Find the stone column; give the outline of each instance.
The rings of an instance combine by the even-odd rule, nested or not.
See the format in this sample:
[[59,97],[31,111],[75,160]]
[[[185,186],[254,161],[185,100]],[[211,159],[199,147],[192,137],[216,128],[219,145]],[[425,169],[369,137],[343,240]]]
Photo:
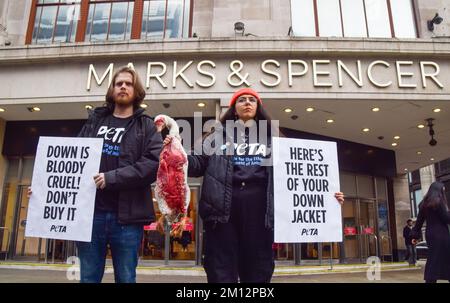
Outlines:
[[400,261],[404,260],[406,249],[403,236],[403,229],[406,224],[406,221],[411,217],[411,212],[409,186],[407,174],[402,174],[393,179],[394,205],[395,213],[390,215],[391,220],[395,219],[396,230],[391,232],[392,237],[396,237],[397,247],[397,254]]
[[434,165],[430,165],[419,169],[420,174],[421,188],[423,196],[426,194],[430,186],[435,180],[435,169]]

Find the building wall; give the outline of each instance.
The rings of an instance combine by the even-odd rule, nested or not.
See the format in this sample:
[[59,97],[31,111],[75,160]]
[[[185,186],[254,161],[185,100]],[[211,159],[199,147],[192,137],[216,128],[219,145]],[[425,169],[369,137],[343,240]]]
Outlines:
[[[5,39],[10,41],[12,45],[24,45],[29,16],[31,8],[31,0],[2,0],[0,3],[0,23],[7,28],[7,35],[4,34]],[[0,41],[0,47],[4,44]],[[1,29],[0,32],[1,35]]]
[[[419,31],[419,37],[423,38],[442,37],[450,37],[450,0],[415,0],[417,15]],[[435,25],[435,29],[434,32],[430,32],[427,27],[427,21],[432,19],[437,12],[445,20],[439,25]]]
[[213,10],[212,37],[230,37],[235,35],[234,28],[234,23],[238,21],[244,22],[245,26],[245,34],[249,33],[258,36],[287,36],[289,28],[291,24],[290,13],[290,0],[249,0],[245,1],[235,0],[215,0]]
[[[268,37],[274,36],[281,37],[287,36],[291,21],[291,0],[248,0],[244,1],[236,0],[194,0],[192,33],[196,33],[199,38],[220,37],[235,37],[234,23],[242,20],[245,24],[245,33],[249,33],[254,35]],[[445,37],[450,37],[450,0],[415,0],[416,13],[420,38]],[[31,0],[1,0],[0,5],[0,24],[7,27],[7,39],[11,41],[11,45],[24,45],[25,38],[31,6]],[[434,32],[430,32],[427,28],[427,21],[433,18],[436,12],[445,20],[439,25],[435,26]],[[0,29],[0,45],[5,34]]]
[[193,2],[193,23],[192,34],[196,34],[200,38],[211,37],[212,30],[213,14],[214,1],[208,0],[197,0]]

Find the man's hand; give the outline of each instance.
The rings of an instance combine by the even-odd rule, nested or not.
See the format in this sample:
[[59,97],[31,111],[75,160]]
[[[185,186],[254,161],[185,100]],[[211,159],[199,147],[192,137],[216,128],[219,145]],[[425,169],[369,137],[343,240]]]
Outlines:
[[344,201],[344,193],[340,192],[336,192],[338,193],[335,193],[335,197],[340,204],[343,205]]
[[172,141],[172,136],[168,135],[167,135],[163,142],[163,144],[164,146],[168,144]]
[[32,190],[30,186],[29,188],[28,186],[27,195],[28,200],[30,198],[32,194]]
[[104,173],[101,173],[94,175],[94,181],[96,185],[96,187],[100,189],[104,189],[106,186],[105,177]]

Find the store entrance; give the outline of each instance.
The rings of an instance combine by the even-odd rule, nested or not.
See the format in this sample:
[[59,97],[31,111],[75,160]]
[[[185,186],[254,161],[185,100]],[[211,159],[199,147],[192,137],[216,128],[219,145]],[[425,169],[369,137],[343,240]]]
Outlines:
[[365,199],[347,199],[343,207],[344,246],[344,256],[347,262],[359,262],[364,263],[368,257],[378,255],[377,242],[378,244],[376,221],[375,200]]

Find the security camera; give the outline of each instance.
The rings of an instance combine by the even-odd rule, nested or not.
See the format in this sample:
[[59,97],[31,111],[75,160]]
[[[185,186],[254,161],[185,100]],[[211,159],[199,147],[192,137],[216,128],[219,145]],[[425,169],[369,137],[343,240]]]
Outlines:
[[443,19],[442,16],[441,18],[437,12],[433,18],[433,19],[427,21],[427,24],[428,30],[433,31],[434,29],[434,24],[438,25],[438,24],[442,23]]
[[170,104],[168,103],[164,103],[162,104],[165,109],[166,107],[166,109],[170,107]]

